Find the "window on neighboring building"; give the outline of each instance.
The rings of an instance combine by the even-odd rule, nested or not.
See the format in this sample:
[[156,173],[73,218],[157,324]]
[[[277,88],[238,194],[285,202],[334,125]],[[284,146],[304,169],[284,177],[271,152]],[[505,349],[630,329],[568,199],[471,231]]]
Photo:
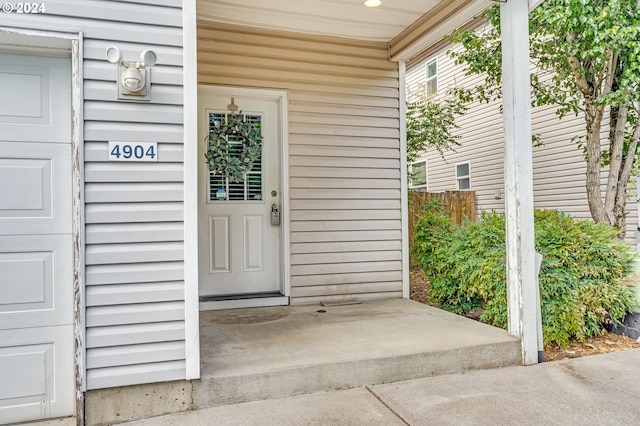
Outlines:
[[455,164],[456,180],[456,186],[458,190],[465,190],[471,188],[470,175],[470,162],[466,162],[462,163]]
[[410,172],[410,188],[427,188],[427,160],[422,160],[411,164],[409,172]]
[[430,60],[426,63],[426,90],[427,96],[431,96],[436,94],[438,90],[438,75],[437,77],[438,72],[437,59],[435,58]]

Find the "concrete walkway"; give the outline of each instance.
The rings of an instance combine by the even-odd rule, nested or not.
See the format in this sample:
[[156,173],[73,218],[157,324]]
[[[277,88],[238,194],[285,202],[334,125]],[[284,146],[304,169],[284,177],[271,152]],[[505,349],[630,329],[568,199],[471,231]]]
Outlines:
[[440,376],[382,385],[222,406],[125,423],[130,426],[207,425],[275,425],[539,425],[625,425],[640,424],[640,348],[572,360],[546,363],[528,367],[507,367]]

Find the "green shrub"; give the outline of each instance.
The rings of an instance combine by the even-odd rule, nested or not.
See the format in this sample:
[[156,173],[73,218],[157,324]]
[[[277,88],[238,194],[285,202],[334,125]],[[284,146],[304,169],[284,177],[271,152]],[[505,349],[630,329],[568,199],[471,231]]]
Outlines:
[[[536,250],[544,256],[539,277],[541,292],[544,339],[546,343],[554,343],[565,347],[572,337],[580,340],[603,333],[605,324],[619,323],[631,308],[633,297],[632,291],[621,280],[629,273],[633,256],[625,243],[616,240],[617,231],[609,225],[597,224],[590,220],[576,220],[564,213],[553,210],[535,210],[535,234]],[[483,307],[481,320],[503,328],[507,328],[505,222],[503,214],[483,213],[479,221],[465,226],[438,227],[431,233],[424,228],[433,223],[442,225],[445,214],[431,207],[430,218],[418,222],[414,258],[422,265],[429,280],[431,301],[444,309],[461,314]]]
[[421,208],[421,219],[416,223],[414,231],[414,244],[412,248],[412,253],[414,261],[425,269],[429,268],[433,261],[433,252],[440,244],[450,240],[454,227],[452,219],[448,216],[447,211],[443,203],[433,197],[424,202]]

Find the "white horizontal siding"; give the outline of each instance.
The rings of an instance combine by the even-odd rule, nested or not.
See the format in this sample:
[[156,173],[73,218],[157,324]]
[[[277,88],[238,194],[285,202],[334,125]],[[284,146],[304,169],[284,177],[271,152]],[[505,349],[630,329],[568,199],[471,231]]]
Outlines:
[[183,115],[182,106],[170,105],[145,104],[119,103],[95,101],[87,101],[85,103],[85,119],[93,121],[97,120],[104,121],[130,122],[135,123],[139,122],[156,123],[181,124]]
[[[456,148],[456,152],[445,152],[443,161],[438,152],[426,152],[423,156],[428,162],[428,190],[434,192],[456,189],[455,163],[471,161],[471,186],[476,192],[478,210],[504,211],[504,186],[502,116],[499,110],[499,103],[489,104],[473,104],[467,112],[455,122],[461,127],[456,133],[462,136],[460,140],[462,146]],[[532,133],[539,135],[543,146],[533,148],[534,206],[538,208],[562,210],[578,218],[590,218],[585,186],[586,165],[582,152],[572,140],[575,136],[584,135],[584,117],[571,115],[559,120],[553,107],[533,108],[532,115]],[[461,66],[456,66],[446,53],[450,46],[415,64],[407,71],[407,85],[409,93],[417,93],[424,88],[426,62],[437,56],[439,70],[438,74],[439,94],[453,87],[467,87],[482,83],[482,76],[466,76]],[[635,244],[638,222],[638,209],[636,200],[630,199],[627,205],[627,241]],[[603,130],[604,139],[608,130],[605,126]]]
[[128,365],[133,362],[152,363],[179,360],[183,359],[185,350],[184,341],[176,341],[174,342],[167,342],[137,345],[132,345],[101,348],[95,348],[87,358],[87,368],[93,369],[114,366],[114,359],[121,365]]
[[[56,5],[58,0],[45,3],[47,13],[29,16],[36,16],[37,20],[28,20],[19,14],[14,13],[2,15],[5,24],[17,26],[30,26],[35,24],[40,28],[46,28],[50,30],[68,31],[73,30],[83,30],[85,38],[107,40],[115,42],[129,42],[134,41],[148,46],[161,45],[181,47],[182,43],[182,29],[177,27],[167,27],[152,25],[143,25],[145,14],[131,14],[123,17],[123,21],[101,21],[99,13],[77,17],[68,17],[63,15],[68,11],[68,7],[61,8]],[[157,8],[152,5],[146,5],[145,9],[150,10]],[[174,13],[180,14],[180,10],[174,8]],[[133,20],[140,23],[134,23],[126,22]],[[122,12],[126,12],[126,8],[122,6]],[[76,5],[76,1],[70,0]]]
[[[152,87],[158,87],[155,85],[173,85],[180,86],[182,83],[182,68],[178,67],[166,66],[159,64],[152,67],[150,71]],[[84,76],[85,80],[115,81],[115,76],[114,65],[108,62],[104,62],[96,60],[87,60],[84,64]],[[139,47],[140,49],[152,47],[154,45],[145,44]],[[137,56],[130,59],[134,60],[139,59],[139,52]],[[125,57],[124,60],[129,59]]]
[[85,187],[85,202],[90,203],[112,203],[135,202],[163,202],[182,201],[184,188],[181,183],[138,183],[123,182],[119,183],[88,183]]
[[[182,105],[182,88],[178,86],[161,85],[157,85],[153,87],[154,100],[159,103],[170,105]],[[95,101],[107,98],[108,96],[112,96],[114,92],[114,88],[112,82],[100,81],[86,81],[84,89],[84,97],[86,100]]]
[[[175,125],[160,123],[149,124],[143,123],[123,123],[95,121],[97,122],[85,122],[85,141],[88,142],[98,143],[106,140],[123,141],[152,142],[159,142],[159,152],[162,148],[162,143],[182,143],[183,134],[181,125]],[[103,161],[108,161],[108,156],[107,145],[105,144],[103,148],[107,156],[102,158]],[[161,157],[165,161],[172,161]]]
[[104,163],[87,163],[85,167],[85,182],[181,182],[183,173],[183,165],[178,163],[162,163],[148,162],[146,163],[110,162]]
[[[182,50],[182,46],[172,46],[154,45],[153,50],[161,60],[162,66],[171,66],[182,67],[183,63]],[[114,44],[112,40],[88,39],[84,43],[84,48],[83,55],[85,60],[93,60],[102,61],[105,56],[106,49]],[[138,43],[119,41],[117,46],[123,56],[129,58],[139,58],[140,52]]]
[[151,282],[176,281],[184,279],[184,266],[182,261],[175,262],[123,264],[94,265],[86,270],[86,276],[85,280],[87,285],[106,285]]
[[180,300],[184,291],[184,282],[180,281],[169,281],[165,282],[141,283],[118,285],[114,284],[106,286],[88,286],[85,295],[85,300],[86,306],[100,306],[149,303]]
[[179,242],[156,242],[142,243],[102,244],[87,245],[86,254],[86,261],[87,265],[119,264],[132,263],[175,261],[183,260],[183,244],[180,240]]
[[[83,31],[83,87],[85,211],[86,233],[85,271],[86,295],[87,389],[185,378],[184,351],[183,186],[183,106],[182,12],[180,0],[140,1],[78,0],[53,0],[45,2],[46,13],[35,15],[3,14],[3,25],[62,31]],[[106,60],[105,51],[108,46],[118,46],[125,60],[137,60],[144,49],[153,49],[157,55],[159,63],[151,68],[151,100],[147,102],[119,102],[116,97],[116,66]],[[108,141],[158,142],[157,161],[145,164],[108,162]]]
[[172,321],[180,321],[184,320],[184,303],[179,301],[148,303],[146,300],[145,303],[119,305],[97,306],[87,311],[86,321],[87,327],[98,327],[135,324],[140,322],[140,318],[144,318],[145,323]]
[[402,297],[401,207],[399,78],[398,64],[389,62],[385,44],[361,42],[267,31],[224,25],[202,23],[199,28],[199,82],[203,84],[261,87],[288,90],[290,221],[292,304],[316,303],[328,299],[354,296],[364,300],[371,298]]
[[[146,383],[152,383],[184,379],[185,363],[183,360],[155,363],[138,363],[125,366],[118,366],[114,367],[89,369],[87,379],[94,384],[95,388],[101,388],[122,386]],[[137,359],[143,358],[141,354],[137,354]]]
[[134,243],[169,241],[180,241],[184,233],[184,227],[182,222],[152,222],[150,223],[115,223],[105,224],[103,223],[87,225],[85,229],[85,240],[87,244],[100,244],[123,243],[129,242]]
[[[129,345],[137,345],[141,344],[184,340],[185,333],[184,322],[180,321],[175,322],[147,323],[132,324],[108,327],[95,327],[87,329],[87,348],[91,349],[95,348],[118,347]],[[86,354],[90,356],[91,350]]]
[[87,224],[96,223],[118,223],[133,222],[138,223],[153,222],[182,221],[184,216],[183,208],[183,204],[178,202],[165,203],[128,203],[106,204],[87,204],[86,208],[85,219]]

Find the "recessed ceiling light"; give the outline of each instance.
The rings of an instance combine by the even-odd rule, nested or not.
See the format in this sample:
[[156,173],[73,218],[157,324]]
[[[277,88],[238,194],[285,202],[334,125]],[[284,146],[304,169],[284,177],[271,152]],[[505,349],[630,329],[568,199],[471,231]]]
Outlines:
[[381,5],[382,4],[381,0],[365,0],[363,4],[368,7],[377,7]]

